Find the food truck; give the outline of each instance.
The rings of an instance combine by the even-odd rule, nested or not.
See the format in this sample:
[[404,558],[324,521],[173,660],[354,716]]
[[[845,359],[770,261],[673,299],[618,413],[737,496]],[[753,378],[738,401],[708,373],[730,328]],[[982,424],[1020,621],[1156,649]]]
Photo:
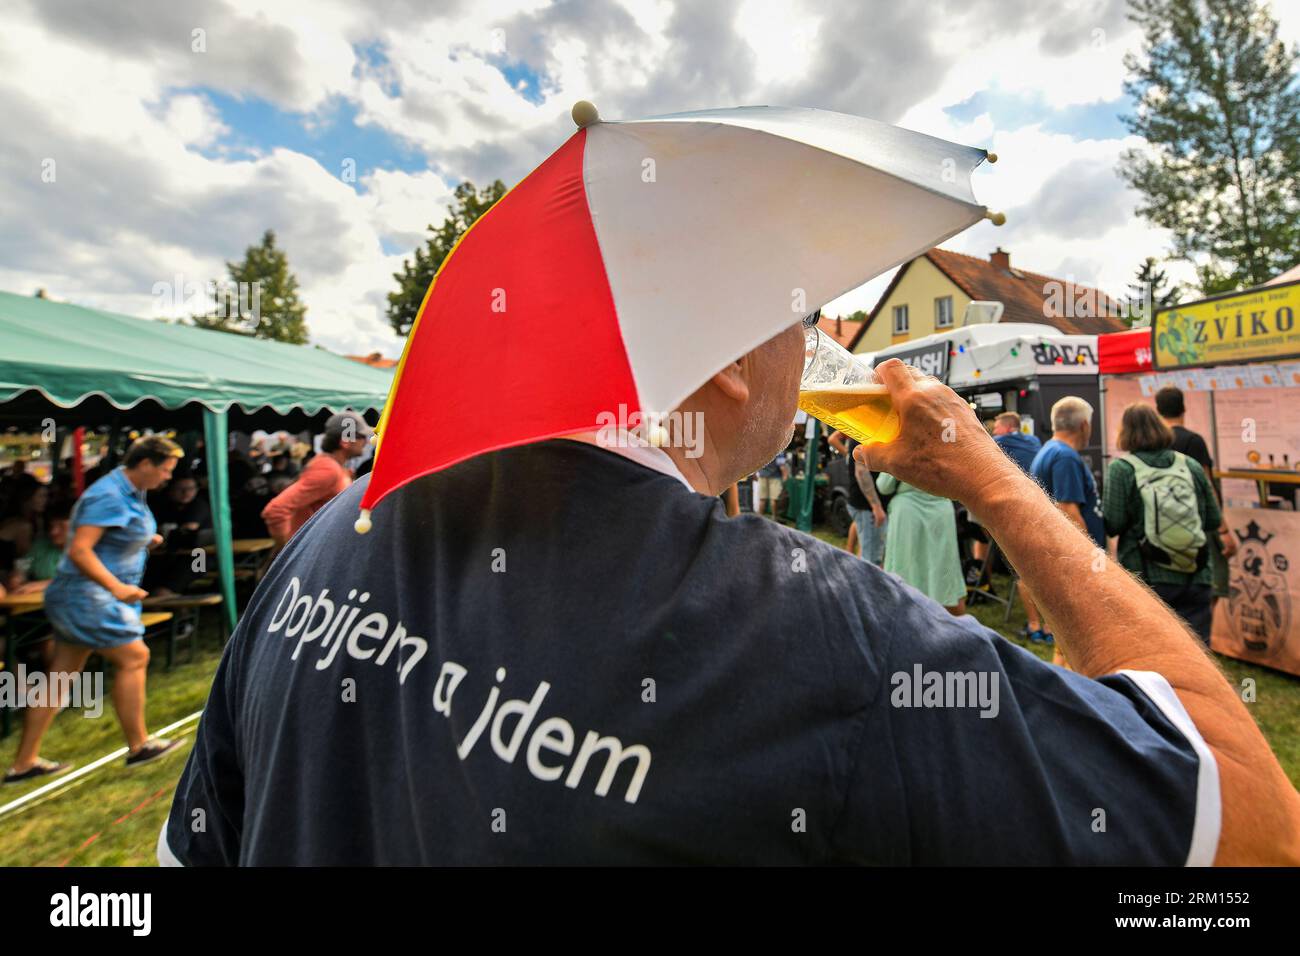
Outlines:
[[[1047,441],[1051,436],[1050,410],[1055,401],[1071,395],[1083,398],[1096,409],[1100,408],[1097,335],[1064,334],[1050,325],[1030,323],[994,323],[971,325],[909,341],[875,353],[873,366],[889,358],[898,358],[941,380],[972,402],[981,420],[989,419],[1006,410],[1019,413],[1023,431]],[[1082,451],[1100,484],[1102,463],[1100,429],[1096,429],[1091,445]]]

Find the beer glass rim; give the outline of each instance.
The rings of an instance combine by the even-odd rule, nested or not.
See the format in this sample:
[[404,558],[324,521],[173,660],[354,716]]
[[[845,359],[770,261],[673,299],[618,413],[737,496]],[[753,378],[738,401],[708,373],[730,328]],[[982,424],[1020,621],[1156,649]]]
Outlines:
[[801,387],[807,387],[807,376],[819,353],[829,352],[837,356],[834,361],[843,362],[850,367],[857,367],[867,383],[879,383],[879,378],[873,366],[866,362],[858,355],[850,351],[831,336],[816,326],[804,328],[805,348],[804,363],[801,378]]

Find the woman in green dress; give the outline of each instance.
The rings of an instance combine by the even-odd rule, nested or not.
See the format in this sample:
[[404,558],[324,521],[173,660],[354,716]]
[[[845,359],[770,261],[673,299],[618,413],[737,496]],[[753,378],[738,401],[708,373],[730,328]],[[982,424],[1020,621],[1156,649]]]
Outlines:
[[951,500],[929,494],[886,473],[878,473],[876,482],[879,492],[894,495],[888,506],[888,528],[883,569],[897,575],[956,615],[964,613],[966,588],[958,549],[956,519]]

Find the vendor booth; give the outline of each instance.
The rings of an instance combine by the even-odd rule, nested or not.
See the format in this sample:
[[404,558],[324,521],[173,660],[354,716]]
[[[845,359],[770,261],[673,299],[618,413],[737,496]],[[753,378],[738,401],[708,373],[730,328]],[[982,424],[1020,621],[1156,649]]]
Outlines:
[[[877,352],[873,364],[896,357],[938,378],[974,404],[981,419],[987,419],[1007,410],[1021,415],[1022,430],[1045,441],[1051,438],[1050,407],[1063,396],[1078,396],[1097,409],[1099,405],[1097,345],[1098,336],[1065,334],[1050,326],[1030,323],[975,324],[911,341]],[[1101,465],[1100,445],[1095,435],[1092,444],[1082,451],[1099,481]]]
[[35,430],[52,429],[59,433],[58,441],[82,426],[180,428],[203,432],[217,562],[228,623],[234,626],[234,562],[227,482],[228,432],[262,427],[300,429],[322,424],[329,414],[348,408],[375,416],[384,404],[393,375],[323,350],[168,323],[129,317],[47,300],[0,292],[0,424]]
[[[1238,541],[1238,552],[1230,561],[1228,600],[1217,603],[1212,638],[1216,652],[1300,675],[1300,513],[1296,509],[1296,494],[1300,486],[1300,325],[1300,282],[1289,282],[1158,310],[1149,331],[1152,369],[1136,376],[1139,394],[1149,396],[1166,384],[1176,384],[1186,395],[1188,427],[1202,433],[1210,447],[1221,488],[1227,525]],[[1108,396],[1117,382],[1107,377]]]
[[1143,401],[1153,404],[1155,392],[1166,383],[1177,384],[1183,391],[1186,410],[1185,423],[1189,429],[1205,437],[1208,444],[1213,431],[1213,413],[1210,393],[1200,389],[1190,373],[1161,377],[1154,374],[1150,327],[1143,327],[1122,332],[1099,335],[1098,340],[1100,405],[1098,430],[1102,439],[1103,470],[1109,467],[1110,460],[1120,454],[1117,442],[1123,410],[1132,403]]

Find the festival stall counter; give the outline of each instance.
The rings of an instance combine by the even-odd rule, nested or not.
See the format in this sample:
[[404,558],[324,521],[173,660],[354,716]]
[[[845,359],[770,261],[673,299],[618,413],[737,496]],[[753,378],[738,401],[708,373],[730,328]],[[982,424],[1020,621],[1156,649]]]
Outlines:
[[1300,676],[1300,514],[1296,509],[1296,492],[1300,487],[1300,331],[1295,317],[1300,308],[1300,282],[1287,282],[1158,310],[1151,331],[1153,370],[1139,380],[1142,394],[1152,394],[1165,384],[1177,384],[1188,396],[1202,394],[1209,398],[1215,476],[1221,480],[1226,523],[1239,544],[1237,554],[1229,561],[1229,598],[1216,606],[1211,646],[1221,653]]

